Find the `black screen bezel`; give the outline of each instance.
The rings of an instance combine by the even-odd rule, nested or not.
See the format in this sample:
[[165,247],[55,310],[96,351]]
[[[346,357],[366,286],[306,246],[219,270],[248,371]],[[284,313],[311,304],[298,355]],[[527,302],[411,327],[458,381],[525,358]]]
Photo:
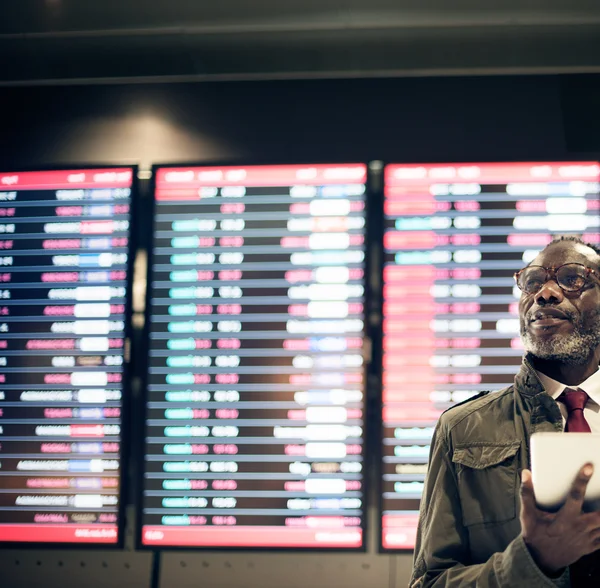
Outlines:
[[[54,550],[61,549],[102,550],[113,551],[123,549],[125,541],[126,515],[129,486],[129,470],[131,455],[131,444],[129,422],[132,414],[131,397],[131,383],[133,375],[130,365],[132,356],[129,350],[132,338],[132,327],[131,320],[132,312],[133,272],[135,256],[137,251],[136,234],[136,225],[138,194],[138,165],[114,164],[105,163],[85,165],[31,166],[7,171],[0,171],[0,174],[13,174],[33,172],[92,171],[102,172],[110,169],[131,170],[132,174],[130,200],[128,250],[126,290],[124,342],[124,355],[121,404],[121,450],[119,456],[119,507],[117,517],[117,542],[107,543],[89,541],[83,542],[24,542],[6,541],[0,542],[0,549],[41,549]],[[31,530],[35,529],[34,523]]]
[[275,547],[253,546],[205,546],[147,545],[142,542],[143,526],[145,463],[145,450],[147,430],[149,339],[150,331],[152,270],[156,213],[156,178],[158,170],[173,168],[193,168],[273,166],[304,165],[364,165],[366,170],[365,191],[365,275],[364,280],[365,294],[363,339],[366,340],[370,335],[367,310],[370,306],[370,290],[368,277],[371,271],[370,256],[370,241],[369,226],[372,219],[370,201],[370,173],[369,164],[362,162],[350,163],[344,160],[290,161],[279,161],[235,160],[211,162],[184,162],[153,165],[151,185],[152,229],[148,236],[147,259],[147,281],[144,332],[143,338],[146,348],[143,353],[146,368],[142,376],[143,413],[144,417],[141,455],[137,455],[140,465],[140,480],[136,512],[136,549],[155,552],[172,551],[200,551],[213,552],[217,551],[236,552],[248,551],[257,552],[299,552],[306,553],[326,551],[328,553],[363,553],[367,551],[369,537],[367,520],[369,515],[367,501],[370,489],[368,470],[364,467],[371,444],[366,431],[369,418],[367,396],[368,366],[365,361],[363,387],[363,501],[361,522],[362,536],[362,546],[347,548],[339,547]]

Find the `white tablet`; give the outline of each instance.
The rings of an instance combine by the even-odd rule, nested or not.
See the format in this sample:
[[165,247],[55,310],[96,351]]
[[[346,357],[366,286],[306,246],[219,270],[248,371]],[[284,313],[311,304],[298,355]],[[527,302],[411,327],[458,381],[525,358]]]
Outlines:
[[594,473],[588,484],[584,502],[584,511],[600,510],[600,434],[582,433],[534,433],[530,441],[532,480],[535,494],[536,502],[541,509],[552,511],[558,510],[565,501],[571,486],[578,472],[585,463],[592,463],[594,467]]

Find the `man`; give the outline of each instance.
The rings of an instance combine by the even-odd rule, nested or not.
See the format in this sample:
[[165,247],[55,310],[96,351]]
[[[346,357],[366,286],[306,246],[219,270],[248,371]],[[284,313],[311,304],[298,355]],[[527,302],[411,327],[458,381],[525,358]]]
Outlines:
[[480,395],[445,412],[440,419],[432,441],[429,468],[423,495],[411,587],[484,587],[600,586],[600,512],[582,513],[582,500],[593,469],[591,464],[584,465],[574,482],[566,503],[558,513],[545,513],[536,508],[529,469],[529,438],[535,432],[570,430],[600,432],[600,250],[576,238],[562,238],[549,244],[531,264],[515,275],[522,294],[519,304],[521,334],[526,354],[513,386],[499,392]]

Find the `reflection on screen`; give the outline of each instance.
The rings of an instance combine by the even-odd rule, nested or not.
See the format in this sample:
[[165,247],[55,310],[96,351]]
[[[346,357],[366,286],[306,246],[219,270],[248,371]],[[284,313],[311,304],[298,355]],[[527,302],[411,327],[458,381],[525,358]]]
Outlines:
[[555,235],[574,234],[591,243],[599,243],[599,164],[582,163],[451,164],[447,165],[388,165],[385,171],[385,224],[383,362],[383,451],[382,546],[387,549],[414,548],[419,504],[427,465],[430,441],[436,421],[444,410],[483,390],[497,390],[511,384],[522,359],[517,306],[520,292],[514,284],[513,273],[531,260]]
[[154,243],[150,291],[150,343],[145,476],[142,541],[145,545],[356,548],[362,545],[363,494],[362,485],[364,247],[365,165],[323,166],[319,165],[228,168],[162,168],[157,171]]
[[130,200],[132,168],[0,174],[0,542],[91,543],[116,543],[119,537],[120,433]]

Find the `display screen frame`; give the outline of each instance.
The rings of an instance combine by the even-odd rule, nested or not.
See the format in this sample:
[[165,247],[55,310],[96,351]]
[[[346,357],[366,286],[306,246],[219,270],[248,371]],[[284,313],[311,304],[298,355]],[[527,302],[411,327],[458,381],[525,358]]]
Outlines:
[[[293,160],[265,160],[248,158],[230,160],[153,163],[149,192],[150,201],[151,227],[145,242],[147,246],[147,284],[145,300],[143,339],[145,348],[141,351],[145,369],[140,375],[142,382],[142,438],[136,458],[139,464],[139,474],[136,510],[136,549],[158,553],[163,551],[180,552],[198,551],[211,552],[249,552],[312,553],[316,552],[337,553],[367,553],[370,538],[368,520],[369,516],[368,503],[372,486],[370,479],[372,470],[365,466],[373,444],[373,437],[368,434],[368,423],[372,417],[368,401],[370,390],[369,378],[374,366],[370,356],[365,353],[367,347],[372,348],[369,321],[369,310],[372,306],[372,290],[370,277],[373,273],[372,244],[373,233],[372,224],[378,220],[372,213],[371,200],[373,177],[368,162],[350,162],[333,158],[329,159]],[[150,545],[143,543],[146,457],[146,440],[148,432],[148,421],[150,338],[150,328],[155,225],[157,208],[156,193],[158,171],[162,169],[185,168],[204,168],[294,166],[300,165],[314,166],[365,165],[364,253],[364,325],[362,333],[364,362],[363,367],[363,424],[362,515],[361,519],[362,545],[357,547],[325,547],[316,545],[303,547],[267,546],[224,546],[220,545],[202,546],[169,545],[163,544]]]
[[[396,548],[384,547],[384,527],[383,523],[384,501],[384,466],[383,459],[384,449],[383,394],[383,357],[384,353],[383,344],[384,335],[383,330],[385,319],[383,311],[384,307],[384,273],[386,249],[384,243],[386,217],[384,208],[385,204],[386,172],[389,167],[399,166],[460,166],[487,165],[494,164],[501,165],[568,164],[584,163],[600,165],[600,154],[593,153],[586,157],[567,156],[563,157],[519,159],[487,159],[483,158],[471,159],[466,158],[455,161],[433,161],[423,160],[411,161],[387,160],[383,162],[381,185],[381,223],[382,229],[379,238],[380,262],[378,269],[381,288],[378,299],[381,320],[381,324],[376,335],[378,339],[374,343],[377,347],[378,356],[377,367],[379,410],[377,417],[380,425],[377,441],[378,450],[377,477],[376,485],[377,489],[377,536],[378,553],[390,555],[414,553],[415,549],[402,547]],[[481,391],[485,391],[486,385],[481,383]],[[516,266],[515,272],[521,268]]]
[[0,168],[0,175],[25,173],[64,172],[70,171],[77,172],[88,171],[101,172],[111,170],[131,170],[128,249],[126,289],[123,337],[124,341],[123,356],[120,447],[119,462],[119,506],[117,514],[117,541],[108,543],[88,541],[84,542],[71,541],[65,542],[13,541],[0,541],[0,549],[12,549],[27,550],[42,549],[52,551],[63,549],[75,549],[85,551],[121,551],[125,545],[126,516],[131,488],[130,467],[132,457],[131,420],[135,415],[132,405],[131,385],[135,375],[132,366],[134,357],[131,346],[133,330],[132,319],[133,297],[133,275],[135,258],[138,250],[137,235],[137,208],[139,197],[139,164],[109,163],[104,161],[100,163],[48,165],[6,166],[10,169]]

